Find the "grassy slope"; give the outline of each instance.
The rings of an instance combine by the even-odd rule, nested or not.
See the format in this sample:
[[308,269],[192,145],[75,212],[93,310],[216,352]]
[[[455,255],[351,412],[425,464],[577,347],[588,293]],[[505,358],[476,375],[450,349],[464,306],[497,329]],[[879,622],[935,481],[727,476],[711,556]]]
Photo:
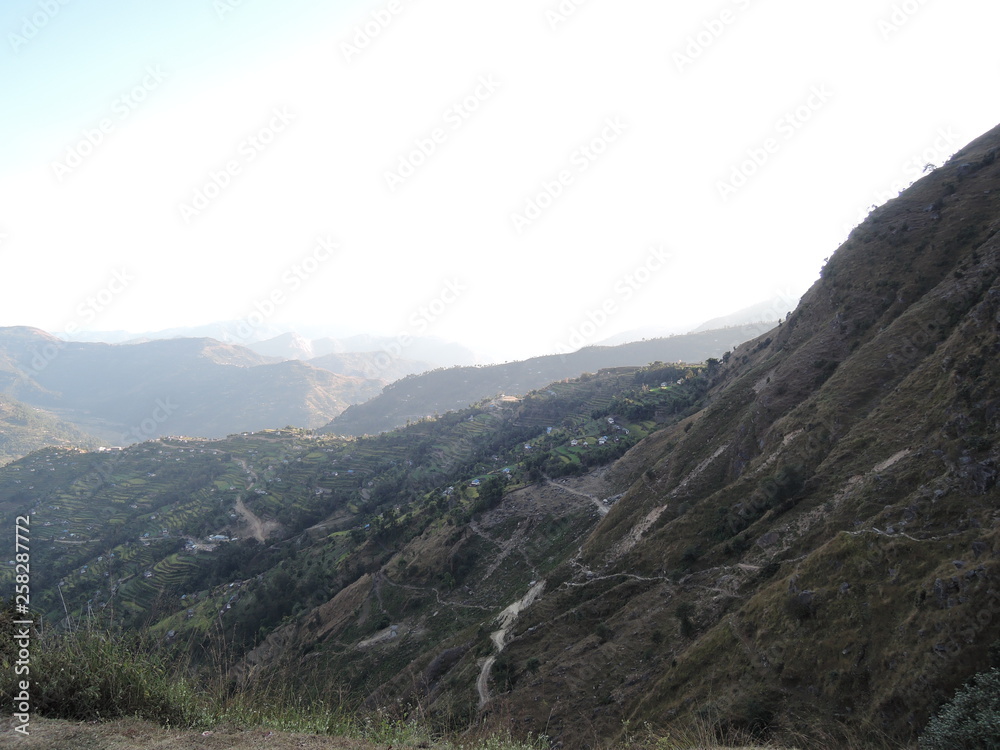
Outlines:
[[[552,720],[550,695],[559,694],[565,718],[585,713],[598,734],[609,732],[622,717],[655,723],[693,710],[717,712],[735,723],[777,720],[787,726],[821,723],[880,726],[906,737],[921,728],[930,711],[984,663],[988,647],[999,635],[992,581],[1000,571],[996,558],[997,381],[987,362],[995,361],[1000,303],[996,142],[995,131],[874,215],[839,250],[798,309],[779,330],[737,349],[717,380],[713,405],[689,421],[638,446],[615,470],[636,483],[589,540],[582,560],[601,576],[636,574],[653,579],[642,584],[609,578],[584,590],[557,591],[549,608],[573,615],[593,631],[601,623],[613,636],[588,647],[563,630],[514,642],[511,659],[541,655],[542,666],[526,686],[511,693],[514,716],[530,725]],[[526,615],[525,628],[542,624],[543,611]],[[682,603],[690,626],[682,628]]]

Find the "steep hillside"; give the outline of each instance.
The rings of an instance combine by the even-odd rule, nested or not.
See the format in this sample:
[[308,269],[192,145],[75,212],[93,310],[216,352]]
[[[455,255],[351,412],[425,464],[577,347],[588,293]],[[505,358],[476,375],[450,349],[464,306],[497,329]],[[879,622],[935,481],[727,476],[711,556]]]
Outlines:
[[95,448],[99,443],[95,437],[86,434],[72,426],[41,410],[28,406],[8,397],[0,397],[0,466],[43,447],[56,445]]
[[643,341],[612,347],[587,347],[571,354],[543,356],[519,362],[482,367],[456,367],[408,377],[389,386],[376,398],[348,409],[329,424],[324,431],[345,435],[372,434],[402,426],[411,421],[457,409],[500,395],[520,395],[557,381],[606,368],[643,365],[653,362],[700,362],[711,357],[721,356],[727,350],[766,330],[769,326],[751,325],[693,335]]
[[[565,584],[523,615],[508,652],[519,678],[503,709],[529,727],[558,722],[567,730],[582,713],[600,734],[613,732],[622,719],[661,723],[697,710],[727,717],[736,724],[873,726],[906,737],[921,729],[930,711],[983,664],[1000,633],[994,581],[1000,576],[997,478],[1000,387],[996,369],[1000,315],[1000,171],[1000,128],[981,138],[857,228],[786,323],[764,337],[737,348],[716,376],[708,409],[638,445],[609,475],[631,487],[589,539],[575,567],[563,569]],[[531,658],[539,659],[536,670],[523,670]]]
[[[1000,345],[1000,127],[870,216],[834,254],[796,310],[777,327],[702,366],[619,367],[549,384],[521,398],[493,398],[374,437],[351,439],[286,429],[211,441],[159,439],[110,454],[47,449],[0,469],[0,520],[30,512],[33,532],[32,604],[49,618],[94,616],[144,631],[168,652],[240,686],[292,685],[304,701],[335,695],[347,705],[396,711],[451,729],[494,723],[523,734],[544,732],[563,747],[598,747],[630,726],[662,727],[696,718],[784,740],[797,747],[847,747],[849,736],[912,743],[933,710],[998,653],[998,640],[1000,393],[996,364]],[[439,398],[456,374],[471,376],[482,370],[440,372]],[[410,377],[386,393],[433,381]],[[9,590],[14,568],[1,567],[0,585]]]
[[[1000,129],[972,144],[951,161],[871,216],[834,255],[794,313],[778,327],[714,363],[707,407],[649,436],[608,469],[559,487],[544,483],[515,491],[479,519],[395,544],[395,558],[268,638],[248,659],[249,674],[285,663],[290,676],[314,668],[381,705],[400,700],[444,721],[475,715],[554,735],[568,746],[591,747],[594,738],[618,735],[624,722],[660,726],[698,716],[715,718],[732,728],[818,737],[883,734],[911,741],[935,708],[989,660],[988,651],[1000,635],[994,582],[1000,576],[997,474],[1000,406],[996,367],[1000,313],[1000,172]],[[462,572],[455,588],[434,583],[441,570]],[[574,511],[561,504],[573,498],[582,504]]]
[[308,427],[319,427],[352,403],[360,402],[378,393],[384,382],[338,375],[297,361],[283,362],[210,339],[178,339],[119,345],[64,342],[32,328],[9,328],[0,330],[0,391],[35,407],[50,410],[64,420],[113,444],[128,443],[164,434],[191,434],[210,437],[292,423]]

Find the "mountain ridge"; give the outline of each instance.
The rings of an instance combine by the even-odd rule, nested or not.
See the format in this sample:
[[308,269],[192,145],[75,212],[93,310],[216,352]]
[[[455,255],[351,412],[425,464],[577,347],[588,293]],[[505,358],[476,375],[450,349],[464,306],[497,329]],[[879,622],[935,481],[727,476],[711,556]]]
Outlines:
[[644,365],[657,361],[669,362],[682,361],[699,362],[713,356],[720,356],[730,348],[768,329],[767,325],[754,324],[721,331],[711,331],[611,346],[589,346],[568,354],[540,356],[517,362],[473,367],[454,367],[406,377],[389,385],[379,396],[365,403],[352,406],[323,428],[323,432],[348,435],[371,434],[403,426],[408,422],[468,406],[487,398],[523,394],[553,382],[612,367]]
[[62,419],[113,444],[132,442],[166,434],[197,434],[209,437],[291,423],[318,427],[355,401],[366,399],[380,391],[385,381],[339,375],[299,361],[284,361],[209,338],[168,339],[128,344],[64,342],[36,328],[0,328],[0,391],[29,405],[54,412]]

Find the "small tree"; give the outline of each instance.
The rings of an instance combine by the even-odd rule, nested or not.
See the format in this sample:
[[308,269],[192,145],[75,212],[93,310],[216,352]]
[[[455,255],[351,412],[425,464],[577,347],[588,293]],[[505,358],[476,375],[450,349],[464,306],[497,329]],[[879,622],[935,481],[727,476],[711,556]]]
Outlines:
[[952,700],[945,704],[927,725],[919,742],[921,750],[1000,750],[1000,670],[993,668],[989,671],[977,674],[964,686],[958,690]]
[[505,488],[503,480],[498,476],[491,476],[479,487],[478,501],[476,511],[481,512],[494,508],[500,503],[503,497]]

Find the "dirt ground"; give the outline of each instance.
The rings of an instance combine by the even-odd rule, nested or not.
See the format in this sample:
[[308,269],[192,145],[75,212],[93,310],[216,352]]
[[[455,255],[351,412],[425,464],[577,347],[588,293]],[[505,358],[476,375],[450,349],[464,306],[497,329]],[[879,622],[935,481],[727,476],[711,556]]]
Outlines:
[[168,730],[147,722],[135,720],[123,720],[102,724],[73,722],[32,718],[27,737],[14,731],[11,719],[4,716],[3,730],[0,734],[0,748],[18,750],[194,750],[352,750],[387,750],[388,745],[376,745],[356,740],[269,731],[265,729],[257,729],[245,732],[233,729],[219,728],[210,732],[190,730]]

